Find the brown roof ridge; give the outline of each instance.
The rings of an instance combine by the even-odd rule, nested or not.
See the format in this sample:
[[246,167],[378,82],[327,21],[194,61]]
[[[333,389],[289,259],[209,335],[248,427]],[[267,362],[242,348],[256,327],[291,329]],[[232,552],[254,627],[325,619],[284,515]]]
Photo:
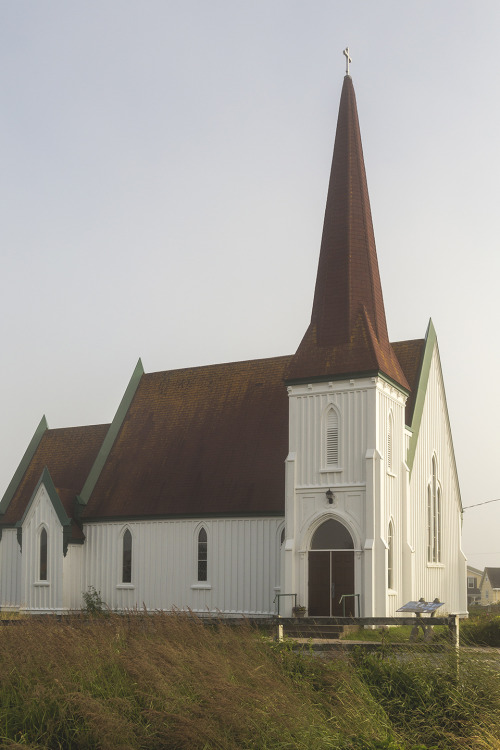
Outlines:
[[392,346],[399,345],[409,344],[420,343],[424,343],[425,341],[425,337],[417,337],[419,338],[405,339],[396,341],[392,341],[390,342]]
[[175,373],[190,372],[236,366],[245,366],[253,364],[260,364],[290,360],[294,356],[291,354],[286,355],[280,355],[269,357],[241,360],[237,360],[226,362],[215,363],[176,368],[169,370],[161,370],[149,372],[144,374],[144,377],[156,375],[160,375],[164,373]]
[[77,425],[62,427],[51,428],[47,428],[47,433],[51,433],[50,434],[80,430],[84,430],[108,428],[110,425],[110,423],[104,422],[102,423],[95,423],[83,425]]

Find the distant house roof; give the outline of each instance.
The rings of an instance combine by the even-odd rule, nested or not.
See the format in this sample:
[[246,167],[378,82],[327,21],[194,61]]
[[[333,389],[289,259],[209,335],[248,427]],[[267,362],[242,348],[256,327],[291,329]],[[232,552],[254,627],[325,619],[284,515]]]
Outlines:
[[500,589],[500,568],[496,567],[486,567],[484,571],[484,576],[487,576],[490,583],[493,589]]
[[467,575],[470,576],[475,576],[481,578],[483,574],[484,571],[473,566],[469,565],[467,565]]

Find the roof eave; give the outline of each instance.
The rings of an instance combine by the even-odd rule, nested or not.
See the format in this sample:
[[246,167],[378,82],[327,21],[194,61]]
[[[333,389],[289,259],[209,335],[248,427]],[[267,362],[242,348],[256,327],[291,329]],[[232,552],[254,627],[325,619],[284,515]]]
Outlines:
[[0,503],[0,523],[1,517],[7,509],[37,449],[43,436],[48,428],[45,414],[40,421],[30,442],[8,486]]

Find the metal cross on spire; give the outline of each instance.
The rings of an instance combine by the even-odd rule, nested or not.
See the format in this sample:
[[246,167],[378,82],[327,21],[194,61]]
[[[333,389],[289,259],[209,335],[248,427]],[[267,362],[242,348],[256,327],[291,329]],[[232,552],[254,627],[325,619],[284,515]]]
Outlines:
[[349,55],[349,49],[347,46],[343,52],[343,53],[346,58],[346,75],[349,75],[349,65],[352,61],[351,57]]

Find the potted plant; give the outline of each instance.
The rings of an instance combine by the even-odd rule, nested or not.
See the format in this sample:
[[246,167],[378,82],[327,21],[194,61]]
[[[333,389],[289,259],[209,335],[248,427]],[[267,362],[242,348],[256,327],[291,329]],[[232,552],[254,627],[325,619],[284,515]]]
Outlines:
[[292,608],[292,613],[294,617],[305,617],[307,611],[305,606],[301,605],[297,605]]

